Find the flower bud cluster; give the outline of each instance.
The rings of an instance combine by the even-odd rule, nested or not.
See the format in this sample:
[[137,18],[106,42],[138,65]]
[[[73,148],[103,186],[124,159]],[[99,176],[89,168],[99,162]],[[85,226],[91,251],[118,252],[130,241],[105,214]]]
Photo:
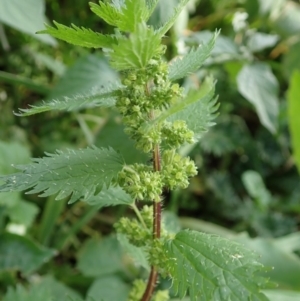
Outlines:
[[169,291],[167,290],[160,290],[156,292],[153,298],[153,301],[166,301],[170,300]]
[[158,239],[152,239],[147,248],[148,258],[151,265],[155,266],[163,277],[167,277],[169,271],[165,263],[169,262],[169,257],[165,252],[164,244],[166,240],[166,238],[162,238]]
[[189,177],[195,176],[197,173],[197,169],[194,162],[187,157],[183,157],[179,154],[174,151],[176,150],[165,150],[162,154],[162,168],[161,175],[162,173],[163,182],[165,186],[170,188],[171,190],[175,188],[181,188],[183,189],[188,187],[189,183]]
[[146,288],[146,284],[143,280],[139,279],[138,279],[133,282],[133,285],[129,294],[127,301],[140,301],[142,298],[144,292]]
[[152,171],[152,167],[141,164],[136,164],[129,166],[125,166],[122,171],[118,175],[118,183],[133,199],[159,202],[161,200],[161,196],[163,188],[163,184],[162,179],[160,172]]
[[182,90],[178,84],[172,84],[168,78],[168,64],[155,59],[152,59],[147,68],[128,72],[122,82],[125,88],[121,90],[117,101],[116,106],[121,114],[123,115],[123,121],[125,125],[125,131],[137,144],[137,148],[149,154],[155,144],[160,144],[162,139],[161,126],[159,125],[155,127],[145,134],[141,126],[146,122],[154,118],[156,113],[166,108],[179,97],[182,96]]
[[177,148],[181,146],[182,144],[187,143],[191,144],[194,143],[194,135],[193,131],[189,130],[185,121],[181,120],[177,120],[172,123],[170,122],[165,122],[162,128],[162,133],[164,137],[164,140],[166,147],[171,148]]
[[151,241],[152,235],[152,229],[150,228],[146,228],[139,222],[135,219],[131,219],[124,217],[122,217],[118,222],[114,224],[114,226],[117,232],[118,233],[125,234],[128,239],[130,243],[138,247],[146,246],[149,241]]

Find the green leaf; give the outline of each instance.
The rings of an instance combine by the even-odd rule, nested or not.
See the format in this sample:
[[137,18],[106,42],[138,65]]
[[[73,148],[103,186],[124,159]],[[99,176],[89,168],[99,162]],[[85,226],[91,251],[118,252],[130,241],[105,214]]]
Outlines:
[[56,26],[56,28],[46,24],[46,29],[40,31],[36,33],[41,34],[45,34],[43,33],[49,34],[56,38],[60,39],[71,44],[83,47],[92,48],[109,48],[116,43],[116,38],[112,36],[107,36],[100,33],[95,32],[89,29],[82,27],[78,27],[73,24],[70,25],[73,27],[69,27],[54,21],[53,22]]
[[98,279],[95,280],[89,289],[87,293],[87,300],[112,301],[114,300],[119,301],[126,301],[128,297],[130,290],[130,288],[128,284],[127,284],[118,277],[116,276],[110,276],[106,277],[102,277]]
[[196,49],[193,49],[187,54],[182,58],[178,58],[173,62],[169,66],[169,79],[172,81],[182,78],[196,71],[201,67],[204,62],[210,55],[214,47],[216,39],[219,33],[220,32],[216,32],[207,44],[201,45]]
[[250,36],[248,42],[247,40],[247,45],[251,52],[258,52],[264,50],[264,49],[273,47],[278,41],[279,40],[279,36],[277,35],[268,34],[259,32],[255,32]]
[[112,187],[103,187],[103,188],[100,193],[97,194],[97,195],[90,198],[87,201],[88,204],[94,206],[100,206],[102,207],[120,205],[130,205],[134,203],[134,200],[119,186],[114,187],[110,186]]
[[145,124],[143,127],[143,131],[149,131],[153,126],[166,120],[170,121],[181,120],[185,121],[190,130],[194,131],[196,139],[199,139],[202,133],[206,132],[210,126],[215,125],[212,121],[215,117],[215,113],[217,108],[216,99],[212,100],[214,93],[214,89],[215,85],[212,77],[208,77],[201,86],[199,90],[191,90],[185,98],[181,99],[176,103],[166,110],[154,120]]
[[288,109],[289,125],[291,136],[293,151],[295,162],[300,174],[300,131],[299,133],[300,125],[300,120],[299,116],[300,108],[300,103],[299,99],[300,91],[300,71],[295,71],[292,76],[290,82],[288,93]]
[[123,17],[120,8],[115,5],[115,3],[105,3],[101,1],[99,1],[99,5],[95,3],[90,2],[89,5],[90,5],[91,11],[101,18],[107,23],[113,26],[119,27],[119,24]]
[[190,0],[181,0],[179,4],[176,7],[173,14],[165,24],[156,31],[158,36],[161,37],[165,35],[166,33],[172,26],[175,22],[177,18],[185,6],[189,1]]
[[[276,31],[280,33],[281,35],[288,36],[297,35],[299,32],[300,28],[300,24],[299,20],[300,16],[300,4],[292,1],[285,1],[282,3],[283,1],[278,1],[277,10],[279,5],[280,13],[276,11],[273,13],[272,24]],[[272,2],[272,7],[274,7],[274,5]]]
[[251,103],[255,106],[258,115],[261,122],[271,133],[275,133],[277,129],[277,120],[279,112],[279,103],[278,96],[279,86],[278,82],[271,69],[268,64],[262,63],[256,63],[252,65],[245,65],[239,73],[237,79],[238,89],[241,94]]
[[117,72],[111,68],[106,58],[102,56],[90,55],[82,57],[72,66],[65,72],[63,77],[59,80],[57,84],[51,91],[47,99],[58,99],[60,100],[67,96],[68,97],[72,97],[78,94],[90,94],[95,90],[105,87],[109,88],[113,82],[117,88],[119,81],[119,76]]
[[272,201],[272,196],[268,190],[267,189],[261,176],[258,172],[250,170],[248,170],[242,174],[242,180],[249,195],[255,199],[262,210],[266,210],[269,206]]
[[148,8],[148,18],[152,15],[156,7],[159,2],[159,0],[146,0],[146,4]]
[[122,258],[122,253],[119,242],[115,236],[109,236],[101,240],[93,238],[87,241],[83,246],[79,252],[77,258],[77,267],[85,276],[92,277],[97,277],[114,273],[119,271],[123,269]]
[[27,116],[53,110],[66,111],[75,111],[84,109],[88,108],[101,107],[111,107],[115,105],[115,98],[119,90],[120,85],[111,85],[111,87],[107,87],[98,89],[93,89],[88,93],[81,94],[70,97],[65,97],[64,100],[54,99],[50,101],[46,101],[41,104],[36,106],[32,105],[29,109],[19,109],[19,113],[15,113],[15,115],[20,116]]
[[26,193],[36,193],[43,192],[40,196],[44,197],[58,193],[56,197],[57,200],[65,198],[72,194],[69,203],[72,203],[83,197],[87,201],[90,197],[94,196],[97,190],[101,190],[104,184],[108,186],[122,168],[123,164],[122,159],[113,149],[100,149],[93,147],[82,150],[69,150],[66,152],[57,151],[57,154],[47,154],[48,157],[34,159],[32,164],[15,166],[22,172],[2,177],[7,183],[0,187],[0,191],[11,191],[16,190],[20,191],[32,188]]
[[40,211],[38,206],[32,203],[22,200],[20,200],[15,206],[7,208],[7,211],[6,211],[10,218],[11,222],[24,225],[26,228],[30,227],[39,211]]
[[[300,258],[294,253],[295,249],[288,249],[288,244],[292,244],[288,236],[282,237],[278,239],[270,238],[250,238],[248,234],[242,233],[233,239],[237,241],[242,244],[249,249],[253,250],[261,255],[261,261],[263,265],[272,267],[274,268],[266,273],[266,277],[269,277],[271,281],[273,281],[280,285],[280,287],[297,290],[299,289],[300,269]],[[299,232],[296,238],[299,242]]]
[[27,275],[38,269],[42,265],[51,259],[56,253],[56,250],[48,249],[35,243],[31,241],[27,238],[13,234],[5,233],[0,236],[0,255],[0,271],[11,270],[17,270]]
[[148,262],[146,253],[143,248],[135,246],[136,245],[131,244],[125,235],[121,234],[118,233],[117,236],[118,240],[120,243],[122,248],[129,257],[133,260],[134,264],[140,266],[144,268],[148,271],[150,271],[150,267],[149,262]]
[[176,235],[175,239],[168,241],[165,245],[165,251],[169,259],[168,265],[170,274],[173,279],[173,285],[180,298],[184,297],[189,289],[190,301],[203,301],[220,300],[243,301],[254,300],[266,301],[268,300],[264,294],[259,292],[265,281],[255,274],[262,269],[262,265],[257,262],[256,255],[241,245],[223,238],[213,235],[206,234],[194,231],[181,231]]
[[264,290],[264,292],[268,298],[272,301],[299,301],[300,299],[300,292],[298,291],[281,290],[277,290],[277,289],[275,290]]
[[145,0],[138,0],[140,1],[132,0],[125,0],[122,6],[118,7],[115,3],[104,3],[100,1],[98,5],[90,2],[91,9],[93,12],[107,22],[109,24],[118,27],[119,30],[123,31],[134,32],[140,22],[146,21],[148,16],[149,16],[149,12],[145,2]]
[[12,27],[20,31],[30,35],[35,38],[45,43],[52,45],[57,45],[56,41],[50,36],[46,35],[42,36],[36,36],[36,31],[43,27],[46,22],[45,11],[45,1],[37,0],[28,0],[24,1],[16,0],[0,0],[0,21],[7,25]]
[[142,23],[137,26],[136,32],[130,34],[129,37],[130,38],[124,37],[118,39],[118,44],[113,45],[112,47],[114,51],[109,54],[111,59],[111,64],[115,69],[120,70],[124,70],[134,68],[142,68],[146,66],[151,58],[161,52],[161,40],[159,36],[155,34],[152,28],[148,27],[145,23]]
[[62,283],[59,282],[52,277],[48,276],[30,286],[29,289],[25,289],[24,287],[19,284],[15,289],[10,287],[4,297],[3,301],[42,301],[40,300],[49,301],[67,301],[71,300],[82,301],[83,299],[75,292]]

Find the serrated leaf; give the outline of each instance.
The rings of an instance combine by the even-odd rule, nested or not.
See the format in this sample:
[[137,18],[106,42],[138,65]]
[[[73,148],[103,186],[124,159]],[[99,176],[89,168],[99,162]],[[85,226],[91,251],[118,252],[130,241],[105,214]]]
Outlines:
[[11,191],[15,190],[20,191],[30,189],[27,193],[37,193],[44,192],[40,196],[44,197],[58,193],[56,197],[57,200],[65,198],[72,194],[69,203],[72,203],[81,198],[87,200],[101,190],[104,185],[109,186],[118,173],[122,168],[123,164],[122,159],[119,154],[112,149],[100,149],[94,147],[81,150],[69,150],[66,152],[59,151],[55,154],[47,154],[48,157],[34,159],[32,164],[16,166],[22,172],[2,177],[6,183],[0,187],[0,191]]
[[196,71],[201,67],[204,62],[210,55],[214,47],[216,39],[219,33],[220,32],[216,32],[207,44],[201,45],[197,49],[193,49],[187,54],[182,58],[178,58],[173,62],[169,66],[169,79],[172,81],[182,78]]
[[165,245],[165,251],[169,258],[168,262],[170,275],[173,279],[173,285],[180,298],[183,298],[188,290],[191,301],[231,300],[232,301],[267,301],[268,299],[260,290],[267,281],[256,275],[264,267],[257,260],[258,255],[239,244],[218,236],[206,234],[199,232],[186,230],[179,232],[173,240],[168,241]]
[[125,0],[122,6],[119,6],[114,3],[104,3],[100,1],[98,5],[90,2],[91,9],[93,12],[104,20],[109,24],[118,27],[119,30],[124,31],[132,32],[136,29],[138,24],[144,21],[146,21],[148,16],[149,16],[149,12],[145,2],[145,0],[138,0],[140,1],[132,0]]
[[151,58],[155,55],[159,54],[161,50],[161,41],[159,36],[154,33],[153,29],[149,27],[148,28],[146,24],[142,23],[137,26],[137,30],[129,35],[129,38],[124,37],[118,39],[118,44],[112,46],[114,51],[109,54],[111,59],[111,64],[115,69],[120,70],[124,70],[134,68],[142,68],[146,66]]
[[142,129],[146,132],[149,131],[153,126],[166,120],[171,121],[180,120],[184,120],[187,124],[190,130],[194,131],[196,139],[199,139],[202,133],[206,132],[208,128],[215,124],[211,121],[215,118],[215,113],[217,108],[216,99],[212,100],[214,93],[214,89],[215,85],[212,77],[208,77],[201,86],[199,90],[191,90],[185,98],[181,99],[176,103],[166,110],[154,120],[145,124]]
[[179,4],[176,7],[173,14],[169,19],[163,26],[156,30],[156,34],[157,33],[159,37],[162,37],[172,26],[175,22],[177,18],[185,6],[189,1],[190,0],[181,0]]
[[130,205],[134,203],[134,200],[119,186],[111,186],[109,187],[103,187],[103,189],[97,195],[93,196],[87,200],[87,204],[94,206],[100,206],[102,207],[120,205]]
[[37,244],[33,242],[27,238],[13,234],[5,233],[0,236],[0,271],[13,270],[20,271],[25,274],[29,274],[36,270],[43,264],[50,260],[56,253],[56,251],[51,249],[46,248]]
[[88,108],[101,107],[111,107],[115,105],[115,98],[119,90],[118,85],[107,88],[93,89],[88,93],[79,94],[72,97],[65,97],[64,100],[56,99],[49,101],[45,101],[40,105],[36,106],[32,106],[28,109],[19,109],[19,113],[15,113],[15,115],[20,116],[27,116],[53,110],[66,111],[76,111]]
[[98,277],[114,273],[123,269],[122,258],[122,253],[119,242],[115,236],[110,236],[100,240],[95,238],[87,241],[81,249],[78,254],[77,264],[77,268],[86,276],[91,277]]
[[294,71],[290,81],[290,86],[288,92],[288,106],[289,126],[291,134],[291,138],[292,142],[294,159],[299,172],[300,174],[300,135],[299,131],[300,127],[300,120],[299,116],[300,108],[299,96],[300,90],[300,71]]
[[279,112],[279,101],[278,96],[279,86],[278,82],[271,69],[268,64],[262,63],[256,63],[252,65],[245,65],[239,73],[237,79],[238,89],[241,94],[250,102],[254,105],[257,113],[261,122],[271,133],[275,133],[277,128],[277,120]]
[[122,18],[122,14],[120,10],[116,5],[109,3],[105,3],[101,1],[99,1],[99,5],[91,2],[89,4],[92,12],[93,12],[107,23],[113,26],[119,27],[118,26],[119,23]]
[[54,37],[62,40],[71,44],[83,47],[92,48],[109,48],[116,43],[116,38],[112,36],[107,36],[100,33],[95,32],[89,29],[82,27],[81,28],[73,24],[69,27],[54,21],[53,23],[56,25],[56,28],[46,24],[46,29],[40,31],[36,33],[41,34],[47,33]]
[[146,0],[146,4],[148,8],[148,19],[151,16],[155,9],[159,1],[160,0]]

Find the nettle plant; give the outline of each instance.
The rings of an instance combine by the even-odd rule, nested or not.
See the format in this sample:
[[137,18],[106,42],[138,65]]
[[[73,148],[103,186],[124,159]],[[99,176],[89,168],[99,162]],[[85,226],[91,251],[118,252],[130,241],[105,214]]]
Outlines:
[[[135,141],[136,147],[153,158],[146,163],[129,165],[125,163],[121,154],[111,148],[98,148],[94,146],[84,149],[48,154],[43,158],[33,159],[33,163],[16,167],[20,172],[2,177],[4,184],[0,188],[2,192],[30,190],[26,193],[40,193],[43,198],[57,193],[56,200],[69,198],[69,203],[81,200],[94,205],[103,206],[126,205],[132,208],[136,214],[136,219],[122,218],[115,224],[116,232],[125,236],[129,243],[146,253],[151,269],[148,280],[141,279],[135,280],[127,301],[161,301],[170,299],[168,291],[155,291],[159,276],[171,278],[174,292],[182,299],[188,293],[190,300],[220,301],[268,300],[261,290],[268,282],[258,274],[264,268],[257,260],[257,255],[234,242],[217,236],[194,231],[183,230],[175,234],[167,231],[162,222],[163,191],[188,188],[189,178],[198,174],[195,164],[190,158],[181,156],[178,151],[182,145],[196,143],[200,137],[213,123],[217,108],[214,92],[215,83],[212,77],[207,77],[198,89],[186,91],[178,84],[174,82],[199,69],[213,49],[217,33],[207,44],[191,50],[184,56],[167,63],[164,59],[165,47],[161,40],[173,24],[188,0],[181,0],[170,19],[157,29],[146,24],[159,0],[117,0],[110,2],[90,3],[92,12],[114,27],[114,34],[106,35],[73,25],[70,28],[55,22],[56,27],[49,26],[41,32],[76,45],[93,48],[102,48],[112,67],[121,72],[123,82],[113,83],[108,87],[99,87],[88,94],[59,101],[53,101],[21,110],[19,114],[25,116],[51,110],[74,110],[96,107],[115,107],[122,117],[126,134]],[[145,205],[138,209],[137,202]]]

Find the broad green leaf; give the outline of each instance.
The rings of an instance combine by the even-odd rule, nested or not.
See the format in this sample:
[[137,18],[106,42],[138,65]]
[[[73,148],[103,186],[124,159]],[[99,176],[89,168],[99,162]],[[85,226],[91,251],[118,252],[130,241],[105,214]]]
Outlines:
[[107,277],[102,277],[95,280],[89,289],[87,293],[87,300],[116,301],[126,301],[128,297],[130,290],[130,286],[123,281],[117,276],[109,276]]
[[299,32],[300,28],[300,24],[299,20],[300,16],[300,4],[292,1],[282,1],[285,2],[280,9],[280,13],[278,13],[278,11],[273,14],[272,18],[273,24],[272,24],[276,31],[280,33],[281,35],[288,36],[297,35]]
[[275,289],[277,290],[264,290],[265,295],[272,301],[299,301],[300,299],[300,293],[299,291],[283,290],[279,290]]
[[286,243],[288,241],[284,241],[284,237],[280,238],[279,240],[271,238],[250,238],[248,234],[242,233],[233,239],[244,245],[249,249],[256,251],[261,257],[260,262],[266,266],[272,267],[274,268],[266,273],[266,277],[270,277],[270,280],[278,284],[282,287],[295,290],[299,289],[300,269],[300,260],[298,256],[293,252],[295,250],[285,250],[288,248],[286,246],[282,246],[282,243]]
[[291,138],[292,142],[294,159],[299,172],[300,174],[300,130],[299,132],[300,126],[300,120],[299,116],[300,108],[300,101],[299,97],[300,93],[300,71],[295,71],[292,76],[290,82],[288,93],[288,106],[289,126],[291,134]]
[[173,240],[168,241],[165,245],[165,251],[169,259],[168,265],[170,274],[173,279],[173,285],[180,298],[183,298],[188,290],[191,301],[206,301],[217,300],[246,301],[250,300],[261,301],[267,301],[267,298],[260,290],[267,281],[256,275],[262,269],[262,265],[258,263],[257,258],[258,256],[241,245],[226,239],[213,235],[206,234],[194,231],[180,231]]
[[112,236],[104,238],[100,240],[95,238],[87,241],[80,250],[77,257],[77,267],[85,276],[92,277],[98,277],[114,273],[119,271],[123,269],[122,258],[122,253],[120,245],[116,237]]
[[92,197],[87,200],[87,203],[93,206],[100,206],[102,207],[120,205],[130,205],[134,203],[134,201],[120,186],[116,186],[116,187],[111,186],[109,187],[103,187],[103,188],[100,193]]
[[18,142],[6,142],[0,141],[0,174],[8,174],[14,172],[14,168],[11,164],[24,164],[30,162],[30,152],[28,147]]
[[67,301],[71,300],[82,301],[84,300],[75,292],[62,283],[59,282],[52,277],[48,276],[39,281],[31,285],[27,290],[22,286],[20,284],[15,288],[10,287],[4,297],[3,301],[42,301],[40,300],[49,301]]
[[107,90],[118,88],[119,84],[119,76],[116,71],[111,68],[108,63],[107,59],[102,56],[88,55],[81,58],[72,66],[64,73],[63,77],[59,80],[57,84],[51,91],[47,99],[50,100],[55,99],[62,100],[66,97],[74,97],[74,95],[89,95],[95,91],[106,91],[104,89],[109,89]]
[[[210,54],[214,57],[218,57],[220,61],[228,59],[237,58],[239,57],[239,51],[237,46],[233,40],[228,37],[221,34],[217,32],[218,34],[213,48]],[[193,46],[201,44],[205,45],[210,43],[210,42],[214,37],[215,34],[216,36],[216,32],[212,32],[207,30],[200,30],[202,31],[195,32],[193,33],[189,36],[185,38],[186,43],[189,45],[193,45]]]
[[283,72],[287,80],[289,81],[295,70],[296,70],[300,71],[300,62],[299,58],[300,48],[300,40],[299,42],[292,45],[291,46],[286,53],[283,54],[282,67]]
[[191,90],[185,98],[181,99],[176,103],[166,110],[154,120],[148,123],[145,123],[143,130],[147,132],[149,130],[154,126],[159,123],[163,122],[165,120],[171,121],[180,120],[184,120],[189,128],[190,130],[194,131],[196,139],[199,139],[202,134],[207,131],[208,127],[209,127],[215,124],[211,121],[215,118],[215,113],[217,108],[216,99],[212,100],[214,93],[214,89],[215,85],[212,77],[208,77],[201,86],[199,90]]
[[268,64],[262,63],[256,63],[252,65],[245,65],[239,73],[237,78],[238,90],[248,101],[254,105],[257,113],[261,122],[271,133],[275,133],[277,129],[277,120],[279,112],[279,102],[278,98],[279,86],[278,82],[271,69]]
[[116,177],[118,172],[122,169],[123,164],[122,159],[113,149],[100,149],[94,147],[81,150],[69,150],[65,152],[57,151],[57,154],[47,154],[48,157],[34,159],[32,164],[24,165],[15,166],[22,172],[1,177],[7,182],[0,187],[0,191],[19,191],[32,189],[26,193],[37,193],[44,192],[40,196],[44,197],[58,193],[55,199],[59,200],[71,196],[69,203],[72,203],[81,198],[87,201],[90,197],[94,196],[97,190],[101,190],[104,185],[110,186],[112,180]]
[[150,266],[148,261],[147,258],[146,252],[144,252],[143,248],[135,246],[136,245],[131,244],[125,235],[121,234],[117,234],[117,237],[120,243],[122,248],[125,252],[133,261],[135,265],[140,266],[144,268],[148,271],[150,271]]
[[279,36],[277,35],[262,33],[260,32],[256,32],[252,34],[247,42],[247,45],[249,49],[253,52],[258,52],[264,50],[264,49],[273,47],[278,42],[279,38]]
[[8,289],[2,301],[42,301],[40,300],[49,301],[53,301],[49,291],[49,288],[44,288],[46,287],[38,288],[36,285],[35,287],[28,290],[20,284],[17,284],[16,288],[10,287]]
[[43,27],[46,22],[45,11],[45,1],[41,0],[28,0],[24,1],[16,0],[0,0],[0,21],[7,25],[12,27],[20,31],[30,35],[43,42],[52,45],[57,45],[56,41],[50,36],[46,35],[42,36],[35,35],[36,31]]
[[146,0],[146,4],[148,8],[148,18],[152,15],[157,5],[160,1],[158,0]]
[[36,270],[49,260],[56,254],[55,250],[48,249],[33,242],[27,238],[13,234],[5,233],[0,235],[0,271],[13,270],[21,271],[23,273],[27,275],[31,273]]
[[258,203],[259,207],[263,210],[269,209],[268,208],[272,201],[272,196],[268,190],[267,189],[261,176],[258,172],[250,170],[248,170],[242,174],[242,180],[245,187],[250,196],[254,198]]
[[112,36],[103,35],[103,34],[95,32],[89,29],[82,27],[81,28],[73,24],[69,27],[54,21],[55,27],[50,26],[46,24],[46,29],[36,33],[43,34],[45,33],[62,40],[71,44],[83,47],[92,48],[111,48],[112,45],[116,43],[116,39]]
[[112,46],[113,52],[109,54],[111,59],[111,65],[116,69],[120,70],[124,70],[134,68],[142,68],[146,66],[151,58],[161,52],[161,40],[159,36],[154,33],[153,29],[149,27],[146,24],[142,23],[138,25],[137,30],[129,35],[129,38],[123,37],[118,39],[118,44]]
[[6,211],[11,221],[12,222],[18,224],[24,225],[26,228],[30,227],[39,211],[39,207],[33,203],[28,202],[23,200],[20,200],[15,206],[11,207],[9,207]]
[[[142,163],[146,162],[148,160],[148,156],[144,153],[143,153],[136,149],[134,141],[129,138],[124,132],[124,126],[119,118],[116,118],[116,116],[111,116],[110,120],[106,123],[97,136],[95,144],[98,147],[111,147],[123,155],[124,159],[127,164]],[[112,136],[115,139],[111,139]]]
[[156,32],[159,37],[160,37],[164,36],[167,32],[172,26],[175,22],[177,18],[185,6],[189,1],[190,0],[181,0],[174,10],[174,11],[172,15],[168,20],[162,27],[158,28]]
[[204,62],[210,55],[214,47],[216,39],[218,35],[217,31],[207,44],[201,45],[196,49],[193,49],[187,54],[182,58],[178,58],[173,62],[169,66],[169,79],[172,81],[182,78],[196,71],[201,67]]
[[108,88],[93,89],[88,93],[79,94],[72,97],[66,97],[62,100],[58,99],[54,99],[50,101],[46,101],[41,104],[37,106],[33,105],[28,109],[19,109],[19,113],[16,113],[17,116],[27,116],[53,110],[66,111],[75,111],[84,109],[88,108],[101,107],[111,107],[115,105],[115,98],[119,90],[117,85],[112,86]]

